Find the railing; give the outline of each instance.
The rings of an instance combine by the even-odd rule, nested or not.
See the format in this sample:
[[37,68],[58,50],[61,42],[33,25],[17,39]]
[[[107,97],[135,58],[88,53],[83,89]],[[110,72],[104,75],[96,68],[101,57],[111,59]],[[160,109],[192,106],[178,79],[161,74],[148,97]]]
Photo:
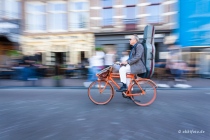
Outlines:
[[25,30],[28,31],[33,31],[31,32],[36,31],[41,31],[46,32],[46,25],[36,25],[30,24],[26,24],[25,26]]
[[159,24],[163,23],[163,18],[160,16],[151,16],[147,17],[147,23],[154,24]]
[[0,10],[0,16],[1,18],[5,18],[12,19],[10,18],[15,19],[20,19],[21,18],[20,13],[14,12],[9,12],[2,10]]
[[[55,30],[55,31],[59,29],[54,28],[56,29],[49,29],[45,28],[48,26],[46,25],[38,25],[30,24],[26,24],[25,27],[26,27],[25,30],[28,31],[32,31],[30,32],[37,31],[41,31],[46,32]],[[71,23],[68,25],[68,29],[65,30],[68,31],[72,29],[84,29],[88,28],[88,22],[81,22],[79,23]]]
[[113,24],[113,19],[111,18],[107,19],[103,19],[102,24],[103,27],[112,26]]
[[138,24],[136,23],[140,20],[136,18],[132,18],[134,19],[123,19],[125,25],[126,24]]
[[69,28],[70,29],[84,29],[88,27],[88,22],[80,22],[78,23],[70,23]]
[[139,19],[133,18],[135,19],[125,19],[123,20],[125,25],[125,30],[136,30],[137,28],[137,26],[136,26],[138,22]]

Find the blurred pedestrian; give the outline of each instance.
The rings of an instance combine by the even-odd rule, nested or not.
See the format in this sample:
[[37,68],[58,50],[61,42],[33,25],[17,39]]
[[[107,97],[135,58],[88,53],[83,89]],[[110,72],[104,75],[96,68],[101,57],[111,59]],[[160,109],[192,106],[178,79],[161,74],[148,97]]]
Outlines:
[[109,51],[105,54],[104,62],[105,60],[104,64],[105,62],[105,67],[108,67],[114,64],[116,58],[115,57],[116,52],[115,51],[110,49],[111,50],[107,50]]
[[89,64],[88,81],[86,82],[84,82],[84,86],[87,87],[94,81],[98,79],[97,78],[96,73],[97,73],[104,68],[104,57],[105,55],[103,51],[96,51],[95,54],[96,55],[94,55],[90,58],[89,59]]
[[20,65],[22,68],[21,70],[20,68],[20,80],[26,80],[26,81],[30,79],[31,78],[37,78],[36,70],[35,65],[34,65],[36,61],[35,62],[34,56],[29,53],[28,54],[30,55],[25,55],[23,58],[22,64],[21,62]]
[[[122,57],[120,58],[120,62],[124,62],[128,60],[129,58],[129,52],[131,51],[127,50],[122,52]],[[120,68],[120,65],[116,64],[114,64],[113,67],[113,71],[114,73],[118,73]]]
[[65,71],[65,74],[66,78],[73,76],[75,67],[75,65],[70,63],[69,65],[68,63]]
[[122,56],[123,55],[120,60],[122,62],[124,62],[128,60],[129,58],[129,52],[131,51],[125,50],[127,51],[122,52]]
[[187,64],[182,60],[181,49],[174,40],[174,43],[171,42],[168,49],[169,53],[168,57],[166,61],[166,67],[168,70],[168,71],[173,77],[175,84],[174,83],[173,87],[186,88],[191,87],[191,86],[185,83],[183,83],[187,80],[184,78],[184,74],[186,70],[187,66]]

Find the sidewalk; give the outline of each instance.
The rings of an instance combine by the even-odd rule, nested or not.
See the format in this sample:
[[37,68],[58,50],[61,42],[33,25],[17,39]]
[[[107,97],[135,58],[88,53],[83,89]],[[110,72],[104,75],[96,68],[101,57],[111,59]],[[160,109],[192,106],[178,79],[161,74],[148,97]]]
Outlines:
[[[27,81],[23,81],[6,79],[0,79],[0,88],[3,88],[8,87],[6,88],[13,87],[55,87],[55,81],[51,78],[43,78],[43,79]],[[184,84],[190,86],[188,87],[182,87],[185,88],[210,88],[210,79],[198,78],[192,78],[184,82],[177,84]],[[80,88],[78,87],[84,88],[84,82],[86,82],[86,79],[73,79],[69,78],[71,79],[63,79],[61,82],[61,86],[64,87],[72,87],[72,88],[76,87]],[[174,87],[175,83],[175,81],[170,80],[166,80],[152,79],[158,86],[160,88],[176,88],[178,87]],[[116,81],[120,82],[119,80]]]
[[195,77],[197,78],[192,78],[187,80],[183,82],[179,82],[171,80],[166,80],[152,79],[157,83],[155,84],[159,85],[159,88],[165,88],[163,87],[170,88],[176,88],[176,85],[186,85],[188,86],[183,86],[183,88],[210,88],[209,84],[210,80],[210,79],[200,78]]

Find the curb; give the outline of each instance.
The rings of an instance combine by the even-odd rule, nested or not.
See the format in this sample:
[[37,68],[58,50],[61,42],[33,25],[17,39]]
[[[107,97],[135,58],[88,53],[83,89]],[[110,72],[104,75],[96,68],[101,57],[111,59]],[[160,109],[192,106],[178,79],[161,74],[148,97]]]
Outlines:
[[[4,86],[6,87],[0,87],[0,89],[88,89],[88,88],[83,86],[79,86],[63,87],[41,87],[37,86],[29,87],[31,86],[25,87],[26,86],[19,87],[21,86],[17,87],[19,86],[11,86],[13,87],[9,86]],[[157,88],[157,90],[201,90],[199,89],[206,90],[204,89],[209,90],[210,90],[210,87],[198,87],[182,88],[176,88],[170,87],[172,88]]]
[[0,89],[89,89],[87,88],[82,86],[78,86],[64,87],[46,87],[32,86],[26,86],[28,87],[24,86],[18,86],[20,87],[16,86],[11,86],[13,87],[9,86],[4,86],[6,87],[0,87]]

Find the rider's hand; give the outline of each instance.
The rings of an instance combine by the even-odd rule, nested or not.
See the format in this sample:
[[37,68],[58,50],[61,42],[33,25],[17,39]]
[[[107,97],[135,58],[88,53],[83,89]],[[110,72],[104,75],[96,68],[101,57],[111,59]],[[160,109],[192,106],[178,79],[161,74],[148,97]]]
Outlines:
[[121,65],[127,65],[128,64],[126,60],[125,62],[122,62]]
[[118,65],[122,64],[118,61],[116,62],[114,63]]

